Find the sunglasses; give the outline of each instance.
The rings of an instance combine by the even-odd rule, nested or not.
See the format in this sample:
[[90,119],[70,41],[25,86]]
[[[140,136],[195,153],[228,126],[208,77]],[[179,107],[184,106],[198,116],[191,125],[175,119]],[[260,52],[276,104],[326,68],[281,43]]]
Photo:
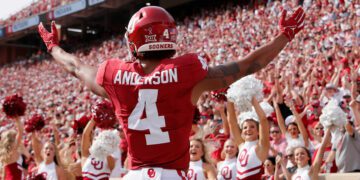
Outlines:
[[284,157],[288,159],[293,157],[295,155],[291,154],[289,155],[287,155]]

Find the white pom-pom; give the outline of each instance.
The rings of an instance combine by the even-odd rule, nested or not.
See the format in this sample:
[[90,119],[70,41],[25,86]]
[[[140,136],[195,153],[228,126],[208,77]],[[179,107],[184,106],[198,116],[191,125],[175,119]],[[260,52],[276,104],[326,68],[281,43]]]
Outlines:
[[332,125],[334,125],[338,127],[343,127],[346,123],[347,118],[346,114],[339,106],[337,101],[333,99],[329,101],[327,105],[323,108],[322,113],[320,117],[320,122],[324,127],[328,127]]
[[[261,108],[262,108],[268,118],[269,115],[270,117],[271,115],[274,111],[274,109],[268,102],[264,101],[260,103]],[[255,111],[254,107],[253,106],[252,110]]]
[[106,130],[101,132],[100,132],[98,136],[95,139],[89,150],[91,155],[96,158],[100,159],[104,159],[105,158],[113,152],[114,152],[119,145],[120,141],[119,135],[118,134],[116,130]]
[[254,75],[250,75],[243,78],[242,78],[231,85],[227,92],[227,97],[229,101],[234,102],[237,108],[242,112],[250,111],[252,106],[251,101],[251,100],[254,95],[258,101],[262,101],[263,97],[263,83],[259,80],[254,77]]
[[339,128],[337,128],[331,131],[331,135],[332,139],[331,137],[331,143],[336,147],[340,141],[342,137],[342,134]]
[[253,120],[257,122],[259,122],[259,119],[257,114],[255,113],[257,112],[252,111],[249,111],[241,113],[238,117],[238,123],[241,129],[242,129],[242,123],[246,122],[244,121],[247,120]]

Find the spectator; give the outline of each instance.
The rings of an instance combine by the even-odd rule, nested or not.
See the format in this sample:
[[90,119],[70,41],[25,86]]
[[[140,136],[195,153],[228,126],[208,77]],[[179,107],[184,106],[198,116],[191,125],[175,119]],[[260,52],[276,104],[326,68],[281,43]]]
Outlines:
[[315,122],[311,125],[312,127],[313,133],[313,137],[314,141],[313,139],[312,144],[315,148],[318,148],[321,144],[322,139],[324,135],[324,128],[322,124],[318,121],[319,122]]
[[275,166],[275,157],[268,157],[266,161],[265,159],[264,166],[264,173],[261,178],[261,180],[274,180]]
[[187,173],[187,177],[189,180],[202,179],[208,179],[215,180],[216,178],[216,171],[214,167],[212,165],[210,160],[209,155],[204,144],[202,140],[198,139],[192,139],[194,140],[190,140],[190,162],[189,169]]
[[[333,144],[332,150],[336,153],[335,156],[335,160],[338,171],[342,173],[349,172],[360,172],[360,156],[356,155],[360,153],[359,148],[360,150],[360,141],[359,132],[354,130],[354,127],[352,122],[347,122],[343,131],[343,132],[342,136],[340,140],[337,144]],[[330,160],[326,162],[330,162],[333,160]]]
[[[284,157],[282,154],[278,154],[276,158],[276,163],[274,177],[277,179],[286,179],[285,173],[286,171],[291,175],[295,173],[297,169],[297,166],[295,162],[294,152],[294,148],[290,147],[289,146],[286,150],[286,153]],[[286,161],[282,163],[284,163],[284,165],[283,165],[279,162],[282,162],[281,158],[285,158]]]
[[282,137],[280,128],[278,126],[274,125],[270,127],[270,136],[272,140],[270,142],[270,148],[269,155],[271,156],[275,156],[279,153],[285,154],[285,152],[287,145],[286,140]]
[[278,122],[282,133],[285,135],[288,146],[294,147],[297,146],[303,146],[308,147],[309,145],[308,135],[300,116],[295,109],[294,105],[295,104],[291,103],[291,110],[294,115],[288,116],[284,122],[284,120],[281,114],[278,106],[275,102],[274,105]]
[[[323,154],[324,153],[326,144],[330,142],[330,129],[327,129],[326,133],[319,151],[315,160],[312,164],[311,161],[311,155],[309,150],[305,147],[299,147],[295,148],[294,152],[295,154],[295,160],[297,167],[298,167],[293,175],[284,168],[285,166],[283,162],[281,157],[277,157],[277,163],[280,163],[284,172],[286,179],[318,179],[319,174],[321,165],[322,164]],[[278,180],[278,177],[274,178]]]
[[[326,163],[326,162],[330,157],[331,151],[331,147],[332,145],[329,141],[326,145],[325,143],[325,149],[322,161],[321,168],[321,173],[326,173],[333,172],[331,173],[337,172],[337,168],[334,160],[331,162]],[[312,162],[314,162],[318,152],[320,151],[321,143],[325,134],[324,133],[323,127],[321,123],[319,121],[315,126],[315,133],[318,138],[318,144],[314,146],[315,148],[315,150],[312,156]]]

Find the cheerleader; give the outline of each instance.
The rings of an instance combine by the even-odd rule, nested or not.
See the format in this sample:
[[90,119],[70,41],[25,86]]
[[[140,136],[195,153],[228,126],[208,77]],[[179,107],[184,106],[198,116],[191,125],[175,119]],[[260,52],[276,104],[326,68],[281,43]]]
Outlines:
[[263,168],[262,164],[267,158],[268,152],[270,147],[269,132],[269,126],[268,121],[264,112],[254,96],[251,101],[255,111],[251,111],[240,114],[240,130],[236,121],[236,117],[235,110],[233,103],[228,103],[228,111],[230,131],[234,139],[235,143],[239,145],[239,151],[237,163],[236,165],[237,169],[237,179],[244,180],[260,180],[263,173]]
[[232,139],[228,139],[224,144],[223,153],[225,155],[225,159],[224,161],[220,161],[217,165],[218,172],[217,177],[218,180],[232,180],[236,179],[236,159],[238,152],[238,148],[235,144],[235,143]]
[[18,179],[22,179],[22,169],[21,165],[23,160],[19,151],[20,145],[21,147],[23,132],[23,126],[21,122],[19,117],[15,117],[15,125],[17,129],[17,131],[13,130],[9,130],[5,132],[1,135],[0,150],[0,163],[2,164],[3,168],[3,172],[2,179],[7,180]]
[[[330,143],[331,136],[330,135],[330,128],[326,130],[322,143],[316,156],[315,160],[312,164],[311,161],[311,156],[309,151],[307,148],[302,146],[295,148],[294,152],[295,154],[295,161],[297,165],[297,169],[293,175],[290,174],[285,167],[285,165],[280,157],[277,157],[277,164],[281,164],[280,165],[286,177],[286,179],[297,180],[318,180],[319,178],[320,169],[322,164],[322,160],[324,155],[325,149],[327,144]],[[275,176],[275,180],[279,178]]]
[[[66,179],[66,173],[61,163],[59,154],[58,149],[55,142],[48,140],[44,143],[41,142],[35,132],[33,132],[32,135],[32,147],[34,151],[34,159],[37,166],[37,176],[43,176],[45,179],[50,180],[61,180]],[[59,141],[56,139],[58,139],[57,135],[55,135],[55,141]],[[56,129],[53,129],[54,133],[55,133]]]
[[203,180],[207,179],[212,180],[216,179],[216,173],[215,169],[210,162],[208,153],[202,140],[198,139],[194,139],[190,141],[190,160],[189,169],[187,174],[187,178],[190,180]]
[[110,176],[111,172],[115,166],[115,159],[110,155],[118,146],[120,139],[117,133],[113,134],[109,131],[100,132],[96,139],[92,143],[92,132],[95,126],[95,121],[91,119],[85,128],[82,136],[81,147],[81,160],[82,172],[83,180],[108,180]]

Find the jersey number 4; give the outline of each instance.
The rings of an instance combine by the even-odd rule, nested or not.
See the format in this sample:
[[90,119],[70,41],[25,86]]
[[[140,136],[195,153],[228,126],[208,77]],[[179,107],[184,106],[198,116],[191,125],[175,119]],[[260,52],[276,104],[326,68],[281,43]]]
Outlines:
[[[156,104],[157,99],[158,95],[158,90],[154,89],[140,89],[138,96],[138,102],[128,119],[128,128],[134,130],[149,130],[150,134],[145,135],[147,145],[154,145],[158,144],[169,143],[170,141],[168,132],[164,132],[160,129],[166,126],[164,116],[159,116],[158,111]],[[146,119],[141,119],[144,109],[146,113]]]

